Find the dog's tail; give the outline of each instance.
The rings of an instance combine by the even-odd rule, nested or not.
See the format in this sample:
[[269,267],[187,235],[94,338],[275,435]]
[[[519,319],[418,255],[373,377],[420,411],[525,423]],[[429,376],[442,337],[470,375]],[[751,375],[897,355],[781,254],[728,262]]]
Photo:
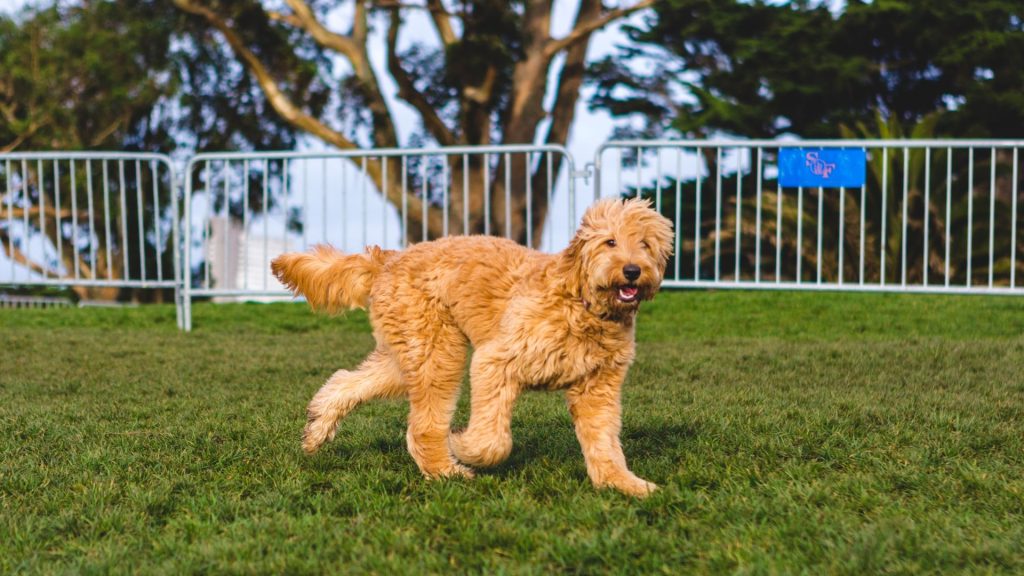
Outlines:
[[303,295],[313,309],[334,313],[347,309],[368,307],[372,282],[392,251],[384,250],[376,246],[367,247],[366,252],[361,254],[346,254],[326,245],[317,245],[311,252],[283,254],[272,261],[271,266],[274,275],[297,295]]

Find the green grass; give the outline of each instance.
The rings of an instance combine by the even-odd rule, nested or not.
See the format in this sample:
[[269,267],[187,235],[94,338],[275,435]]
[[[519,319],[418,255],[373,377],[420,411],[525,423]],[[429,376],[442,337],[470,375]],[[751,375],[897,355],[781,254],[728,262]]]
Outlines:
[[303,305],[196,305],[194,333],[178,334],[170,306],[117,310],[0,310],[0,573],[359,573],[739,572],[748,573],[1021,573],[1024,562],[1024,300],[1012,298],[837,294],[675,292],[662,294],[642,311],[638,332],[638,357],[625,386],[623,443],[633,470],[663,487],[644,502],[590,487],[561,394],[527,394],[517,406],[513,428],[516,445],[509,462],[470,481],[424,481],[404,449],[405,403],[384,401],[367,405],[344,421],[337,440],[313,458],[302,455],[298,443],[306,401],[333,370],[357,363],[373,346],[364,314],[331,319],[312,315]]

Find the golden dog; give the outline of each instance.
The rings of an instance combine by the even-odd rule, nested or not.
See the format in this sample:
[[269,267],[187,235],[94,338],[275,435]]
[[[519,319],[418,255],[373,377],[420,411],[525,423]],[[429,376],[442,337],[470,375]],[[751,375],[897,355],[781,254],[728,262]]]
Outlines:
[[[586,211],[581,226],[564,252],[546,255],[504,239],[482,236],[447,237],[393,252],[370,246],[364,254],[347,255],[323,245],[308,253],[283,254],[272,262],[273,273],[297,294],[304,295],[313,308],[329,311],[368,307],[377,347],[355,371],[341,370],[331,376],[309,403],[302,447],[311,454],[334,436],[339,420],[361,403],[374,398],[408,397],[410,404],[407,443],[410,454],[426,477],[473,476],[468,466],[489,467],[506,460],[512,448],[510,425],[513,402],[526,389],[564,390],[593,485],[642,496],[657,488],[628,470],[620,441],[621,417],[620,390],[634,355],[634,321],[640,301],[654,297],[672,250],[672,223],[652,209],[646,200],[610,200],[598,201]],[[471,413],[467,429],[452,433],[452,418],[470,345]]]

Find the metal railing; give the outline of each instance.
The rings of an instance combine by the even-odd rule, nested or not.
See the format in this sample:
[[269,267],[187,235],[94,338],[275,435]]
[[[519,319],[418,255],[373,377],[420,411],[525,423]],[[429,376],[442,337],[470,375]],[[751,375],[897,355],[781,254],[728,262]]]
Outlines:
[[306,249],[314,243],[330,243],[346,251],[361,251],[368,243],[396,249],[412,242],[453,234],[495,234],[543,249],[555,250],[575,227],[577,214],[573,159],[562,146],[512,145],[437,148],[422,150],[392,149],[312,152],[244,153],[200,154],[191,159],[185,172],[185,232],[183,285],[184,329],[191,328],[191,303],[194,297],[285,297],[290,294],[270,276],[270,261],[282,252]]
[[[351,252],[373,243],[390,249],[451,234],[495,234],[550,252],[565,246],[591,198],[619,195],[645,195],[676,225],[675,252],[665,276],[665,287],[933,292],[1019,295],[1018,203],[1023,141],[925,140],[827,141],[703,140],[699,141],[611,141],[599,148],[592,171],[578,171],[571,155],[561,146],[503,146],[303,152],[198,154],[190,159],[181,180],[166,155],[106,152],[0,154],[0,281],[0,285],[70,286],[83,298],[108,299],[126,289],[174,291],[180,328],[190,329],[193,298],[286,297],[289,293],[270,276],[269,263],[277,254],[326,242]],[[781,178],[780,159],[794,152],[853,151],[861,154],[860,185],[789,185]],[[594,176],[594,194],[576,195],[577,179]]]
[[72,287],[84,301],[91,298],[106,299],[116,296],[121,289],[165,289],[177,293],[181,286],[178,240],[179,217],[176,173],[169,158],[159,154],[112,152],[76,152],[36,153],[0,153],[0,245],[8,263],[0,273],[0,284],[24,286],[51,286]]
[[[645,195],[676,224],[676,255],[670,263],[663,285],[671,287],[837,290],[1018,294],[1018,196],[1022,141],[925,140],[829,141],[706,140],[702,141],[612,141],[600,147],[595,162],[598,174],[595,195]],[[866,158],[866,177],[861,187],[786,187],[779,183],[779,155],[782,150],[862,150]]]

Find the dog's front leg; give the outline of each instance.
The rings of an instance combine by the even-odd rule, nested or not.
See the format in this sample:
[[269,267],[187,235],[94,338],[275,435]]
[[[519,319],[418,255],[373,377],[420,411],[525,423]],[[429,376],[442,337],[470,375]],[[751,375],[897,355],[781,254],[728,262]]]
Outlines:
[[462,462],[473,466],[488,467],[497,465],[506,460],[512,449],[511,422],[513,405],[521,390],[518,382],[510,381],[505,375],[505,362],[500,355],[494,355],[486,347],[474,352],[471,364],[471,409],[468,427],[463,431],[450,436],[449,445],[456,457]]
[[619,438],[621,427],[621,388],[627,366],[613,371],[600,373],[570,388],[567,392],[567,398],[576,433],[582,448],[589,476],[596,487],[611,487],[628,494],[644,497],[657,488],[655,484],[639,478],[628,469]]

